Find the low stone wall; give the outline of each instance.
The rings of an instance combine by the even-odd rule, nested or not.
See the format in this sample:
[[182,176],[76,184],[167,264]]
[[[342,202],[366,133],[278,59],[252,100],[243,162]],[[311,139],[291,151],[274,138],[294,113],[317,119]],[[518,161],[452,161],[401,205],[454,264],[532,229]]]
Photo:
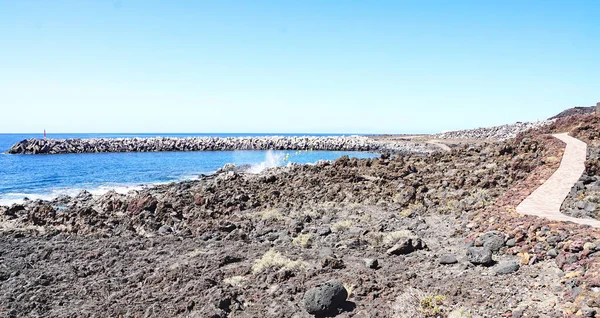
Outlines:
[[390,152],[431,152],[435,149],[427,145],[412,144],[404,144],[392,145],[380,143],[368,137],[356,136],[329,136],[325,137],[305,136],[292,137],[274,136],[266,136],[262,137],[231,137],[227,138],[213,137],[197,137],[177,138],[163,137],[141,138],[103,138],[81,139],[30,139],[21,141],[12,146],[7,153],[14,154],[51,154],[84,153],[129,152],[193,151],[258,150],[312,150]]

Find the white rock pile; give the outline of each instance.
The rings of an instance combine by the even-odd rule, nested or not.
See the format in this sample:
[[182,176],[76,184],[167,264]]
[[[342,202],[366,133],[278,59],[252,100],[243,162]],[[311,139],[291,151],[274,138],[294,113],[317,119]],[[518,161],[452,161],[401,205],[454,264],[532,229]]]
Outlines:
[[527,122],[517,122],[517,123],[491,127],[484,127],[472,129],[453,131],[445,132],[438,134],[432,135],[432,138],[441,139],[481,139],[500,140],[504,140],[516,137],[516,135],[524,131],[541,127],[552,123],[555,120],[541,120],[543,121]]
[[264,136],[262,137],[230,137],[226,138],[214,137],[191,137],[183,138],[163,137],[141,138],[103,138],[81,139],[40,139],[34,138],[20,141],[12,146],[8,152],[12,154],[51,154],[84,153],[129,152],[193,151],[251,150],[312,150],[390,152],[396,153],[407,152],[415,152],[424,153],[436,150],[429,145],[412,143],[396,144],[385,144],[364,136]]

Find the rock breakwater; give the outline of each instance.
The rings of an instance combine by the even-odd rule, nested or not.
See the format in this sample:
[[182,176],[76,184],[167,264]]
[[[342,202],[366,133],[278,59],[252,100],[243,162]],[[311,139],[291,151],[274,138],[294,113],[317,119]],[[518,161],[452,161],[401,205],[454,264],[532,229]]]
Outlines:
[[51,154],[84,153],[129,152],[193,151],[259,150],[311,150],[392,152],[396,153],[409,152],[426,153],[436,151],[434,147],[421,143],[412,143],[384,144],[370,138],[362,136],[294,136],[290,137],[276,136],[264,136],[262,137],[193,137],[181,138],[163,137],[141,138],[103,138],[81,139],[40,139],[34,138],[20,141],[12,146],[7,153],[14,154]]
[[433,135],[433,138],[440,139],[481,139],[500,140],[504,140],[516,137],[520,133],[528,130],[542,127],[551,124],[554,120],[543,120],[545,121],[527,122],[519,122],[512,124],[490,127],[485,127],[463,130],[444,132],[439,134]]

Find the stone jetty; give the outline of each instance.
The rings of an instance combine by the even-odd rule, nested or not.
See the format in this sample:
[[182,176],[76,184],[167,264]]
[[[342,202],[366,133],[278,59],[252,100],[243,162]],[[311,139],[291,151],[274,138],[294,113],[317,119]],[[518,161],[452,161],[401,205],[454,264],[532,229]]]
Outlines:
[[40,139],[34,138],[20,141],[12,146],[7,153],[14,154],[52,154],[85,153],[130,152],[196,151],[258,150],[312,150],[390,152],[394,153],[409,152],[425,153],[432,152],[436,149],[430,145],[415,143],[391,144],[385,144],[364,136],[262,136],[260,137],[188,137],[184,138],[166,137],[136,138],[102,138],[80,139],[52,139],[46,138]]

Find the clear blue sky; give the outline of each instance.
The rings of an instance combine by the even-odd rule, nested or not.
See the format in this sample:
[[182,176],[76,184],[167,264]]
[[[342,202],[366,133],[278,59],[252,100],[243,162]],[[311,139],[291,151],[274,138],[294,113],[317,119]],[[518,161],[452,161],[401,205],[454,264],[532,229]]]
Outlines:
[[50,132],[331,132],[388,133],[429,132],[543,119],[571,106],[596,104],[600,97],[600,1],[485,1],[198,1],[0,1],[0,132],[39,132],[45,128]]

